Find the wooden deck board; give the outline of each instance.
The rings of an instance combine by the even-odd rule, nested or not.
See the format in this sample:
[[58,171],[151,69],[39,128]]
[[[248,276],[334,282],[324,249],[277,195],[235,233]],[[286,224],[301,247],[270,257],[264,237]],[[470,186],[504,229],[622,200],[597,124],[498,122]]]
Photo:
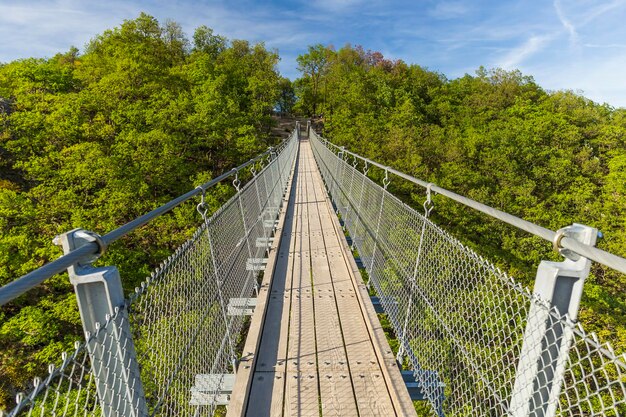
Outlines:
[[[257,357],[256,355],[259,347],[265,320],[272,278],[277,265],[277,259],[279,252],[280,239],[275,239],[272,244],[267,265],[259,291],[255,313],[252,318],[248,334],[238,369],[232,396],[227,409],[227,417],[240,417],[245,415],[246,408],[252,382],[252,378]],[[286,221],[289,195],[287,195],[281,205],[278,224],[275,234],[280,237],[285,227]],[[295,185],[291,175],[288,184],[288,189]],[[289,244],[289,239],[283,239],[284,244]]]
[[[316,323],[321,412],[323,416],[357,416],[357,410],[347,358],[343,341],[330,270],[328,265],[326,249],[319,214],[317,195],[320,194],[310,169],[307,173],[309,208],[308,217],[312,254],[312,276],[315,298],[315,319]],[[314,166],[313,160],[306,158],[309,166]]]
[[[341,252],[346,264],[351,271],[350,275],[353,281],[353,288],[363,315],[368,318],[365,323],[369,331],[376,357],[386,383],[395,410],[398,415],[417,417],[417,413],[405,388],[403,379],[399,371],[398,366],[372,304],[369,298],[368,290],[362,280],[357,265],[345,240],[340,240]],[[333,227],[337,236],[341,234],[341,228],[338,218],[331,215],[330,223]],[[328,211],[332,214],[332,208],[327,204]],[[378,383],[374,373],[374,384]],[[371,405],[376,408],[376,403]],[[369,364],[373,364],[371,358]],[[338,256],[335,261],[339,262]]]
[[285,223],[278,252],[276,264],[267,303],[267,311],[251,384],[246,415],[251,417],[260,415],[277,416],[283,416],[285,388],[286,365],[289,321],[282,318],[289,317],[291,305],[291,281],[293,276],[294,250],[296,238],[295,232],[297,225],[297,207],[295,203],[300,185],[298,181],[297,163],[293,186],[287,207]]
[[296,228],[294,250],[294,260],[291,301],[291,312],[289,322],[289,340],[287,366],[285,401],[285,416],[319,416],[318,399],[319,395],[316,362],[316,347],[313,303],[311,287],[310,246],[308,231],[308,211],[306,202],[307,182],[300,180],[296,202],[298,217]]
[[389,370],[395,365],[386,340],[381,340],[380,325],[363,304],[363,290],[358,272],[348,258],[350,254],[325,190],[308,141],[302,141],[283,228],[266,305],[265,319],[254,367],[254,372],[250,372],[250,390],[247,400],[247,416],[380,416],[415,415],[414,410],[397,406],[398,397],[405,401],[409,394],[395,391],[405,388],[398,385],[399,372],[391,379]]
[[[395,412],[389,396],[382,372],[374,351],[368,330],[356,296],[350,269],[345,261],[340,248],[340,239],[344,238],[336,234],[329,233],[322,236],[326,249],[326,260],[329,265],[337,309],[342,327],[342,333],[351,376],[354,393],[360,416],[394,416]],[[330,218],[334,215],[329,208],[329,204],[325,201],[321,202],[323,194],[318,186],[316,192],[318,202],[315,203],[322,232],[330,232],[335,230]],[[316,182],[321,183],[321,178],[317,172],[312,172],[313,177],[318,177]],[[304,148],[305,153],[311,150]]]

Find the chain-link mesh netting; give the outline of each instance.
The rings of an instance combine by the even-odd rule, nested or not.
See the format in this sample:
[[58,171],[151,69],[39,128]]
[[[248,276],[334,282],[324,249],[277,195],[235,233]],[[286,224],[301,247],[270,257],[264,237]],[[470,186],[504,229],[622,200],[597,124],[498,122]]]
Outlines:
[[353,164],[348,163],[338,149],[311,132],[314,155],[334,204],[350,236],[399,341],[401,353],[408,357],[424,399],[429,402],[432,415],[441,416],[613,416],[626,415],[626,365],[623,357],[616,357],[610,347],[601,345],[593,335],[587,335],[580,326],[561,316],[494,266],[371,180]]
[[236,176],[234,184],[238,191],[224,206],[203,222],[194,235],[152,273],[113,316],[105,319],[94,334],[88,334],[85,343],[77,343],[75,353],[63,356],[61,366],[50,366],[48,378],[34,381],[34,388],[27,394],[17,396],[17,406],[7,415],[58,416],[193,416],[212,415],[218,405],[228,401],[228,387],[232,382],[236,345],[241,333],[246,311],[252,309],[251,302],[262,270],[298,147],[297,135],[295,130],[289,140],[269,156],[267,165],[242,188]]
[[106,317],[100,325],[96,326],[96,331],[86,335],[86,343],[76,342],[76,349],[72,354],[63,353],[61,363],[57,366],[50,364],[48,377],[33,380],[33,388],[27,395],[19,394],[16,399],[18,406],[7,415],[54,416],[103,415],[101,408],[114,409],[119,410],[119,415],[134,416],[134,410],[141,409],[139,405],[143,392],[141,385],[127,384],[121,396],[112,396],[110,386],[117,388],[136,379],[130,362],[135,358],[131,350],[126,349],[125,340],[128,344],[128,317],[126,309],[116,308],[115,315]]

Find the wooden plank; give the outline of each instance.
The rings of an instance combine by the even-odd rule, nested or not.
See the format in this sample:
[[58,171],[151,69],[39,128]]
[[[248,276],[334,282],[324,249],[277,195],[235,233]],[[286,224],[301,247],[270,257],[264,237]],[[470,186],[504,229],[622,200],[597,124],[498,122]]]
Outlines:
[[[276,238],[271,247],[265,272],[259,290],[255,311],[252,317],[249,330],[242,354],[242,358],[238,367],[232,395],[227,410],[227,417],[240,417],[244,415],[254,373],[254,369],[267,311],[268,298],[282,239]],[[286,224],[288,204],[294,184],[293,167],[288,184],[289,193],[285,197],[278,219],[278,224],[275,235],[279,237],[281,236]]]
[[[335,229],[331,220],[334,216],[328,201],[314,203],[317,209],[321,231],[329,233],[322,233],[326,254],[325,259],[329,266],[331,280],[340,324],[354,392],[360,416],[391,416],[395,413],[380,366],[377,359],[363,315],[356,297],[350,271],[339,248],[340,242],[343,238],[341,229]],[[321,179],[317,173],[312,173],[312,181],[321,184]],[[310,153],[310,148],[303,147],[303,153]],[[314,187],[317,198],[320,187]],[[321,201],[324,195],[319,193]],[[334,229],[334,234],[330,233]]]
[[[396,361],[370,299],[368,290],[363,282],[360,273],[346,241],[342,240],[340,245],[344,259],[351,273],[350,275],[353,280],[353,288],[356,289],[355,295],[365,319],[365,324],[370,335],[378,363],[381,367],[382,377],[385,381],[396,413],[401,416],[416,417],[416,412],[405,385]],[[338,232],[342,230],[337,216],[332,216],[332,226]],[[332,212],[329,201],[327,207],[328,211]],[[355,386],[359,384],[355,380]],[[373,378],[377,378],[375,373]]]
[[286,377],[285,406],[285,416],[312,417],[318,417],[320,414],[318,399],[318,391],[317,372],[314,366],[309,372],[287,372]]
[[320,389],[322,416],[326,417],[331,416],[335,417],[352,416],[357,416],[357,409],[354,398],[354,394],[350,377],[350,373],[347,370],[342,372],[336,372],[330,371],[320,372]]
[[[302,181],[303,177],[300,177],[300,184],[296,200],[298,215],[295,238],[294,253],[294,263],[292,285],[291,312],[289,322],[289,339],[285,399],[285,416],[319,416],[318,397],[319,396],[316,363],[316,349],[313,304],[311,287],[310,258],[308,230],[308,217],[306,187],[306,181]],[[306,169],[306,160],[301,167],[300,176]]]
[[284,387],[285,372],[254,372],[252,382],[252,388],[248,397],[246,415],[251,417],[256,416],[282,416],[283,406],[283,400],[282,396],[277,396],[273,394],[278,391],[282,393],[283,389],[278,387]]
[[315,320],[317,347],[318,368],[321,376],[324,372],[330,371],[334,372],[347,371],[348,367],[347,360],[336,303],[331,283],[329,281],[331,275],[327,272],[321,272],[323,269],[316,266],[323,263],[326,264],[326,258],[321,257],[313,257],[313,275],[315,291]]
[[[331,274],[327,260],[323,237],[322,236],[316,197],[317,193],[316,189],[317,185],[313,181],[314,177],[309,173],[306,179],[309,192],[308,218],[311,243],[311,252],[312,274],[314,292],[315,320],[321,409],[323,416],[352,416],[357,415],[357,409],[349,371],[331,278]],[[303,152],[303,158],[312,164],[312,155]]]
[[287,342],[288,320],[283,320],[283,317],[288,319],[289,315],[291,292],[290,283],[285,283],[292,278],[291,271],[293,268],[294,254],[279,253],[277,264],[275,271],[273,284],[270,291],[267,314],[256,365],[255,371],[259,372],[266,371],[277,371],[279,365],[284,365],[287,352]]
[[282,233],[281,241],[277,262],[272,281],[267,310],[249,395],[247,403],[246,415],[251,416],[265,415],[278,416],[283,416],[287,350],[290,306],[291,302],[291,284],[294,256],[295,236],[291,231],[297,226],[297,206],[295,202],[298,190],[298,169],[300,164],[298,160],[296,164],[296,171],[287,210],[284,233]]

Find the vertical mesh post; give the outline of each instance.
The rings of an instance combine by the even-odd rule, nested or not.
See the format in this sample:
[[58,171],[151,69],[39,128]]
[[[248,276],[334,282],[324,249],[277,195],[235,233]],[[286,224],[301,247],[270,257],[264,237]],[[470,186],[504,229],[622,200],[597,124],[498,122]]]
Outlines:
[[570,237],[588,245],[595,245],[598,233],[597,229],[579,224],[574,224],[558,231],[553,245],[566,259],[562,262],[542,261],[538,267],[534,289],[535,295],[548,304],[546,308],[536,304],[531,304],[523,340],[523,343],[510,405],[511,415],[515,417],[551,417],[556,415],[561,387],[566,368],[574,330],[574,322],[577,318],[584,282],[590,272],[591,260],[564,249],[559,249],[560,239],[564,236]]
[[[95,268],[90,265],[99,255],[71,266],[68,270],[71,282],[74,286],[83,327],[88,340],[87,346],[91,362],[92,372],[103,416],[108,417],[126,416],[131,417],[142,417],[148,415],[135,349],[131,334],[119,272],[115,266]],[[58,237],[54,242],[63,247],[64,252],[68,253],[86,244],[99,241],[99,236],[81,229],[75,229]]]

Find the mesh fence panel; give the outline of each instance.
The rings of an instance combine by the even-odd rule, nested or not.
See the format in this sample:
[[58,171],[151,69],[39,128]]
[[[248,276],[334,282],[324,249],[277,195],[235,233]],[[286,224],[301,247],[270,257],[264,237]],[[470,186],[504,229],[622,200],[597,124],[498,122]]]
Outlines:
[[[349,233],[398,339],[401,351],[408,357],[416,380],[433,416],[615,416],[626,415],[626,368],[624,357],[617,357],[609,346],[601,344],[594,335],[587,335],[580,326],[563,317],[491,264],[371,180],[354,165],[347,162],[340,151],[336,155],[326,141],[310,131],[314,155],[337,211]],[[524,343],[527,338],[541,343]],[[564,365],[556,370],[554,362]],[[558,346],[571,346],[569,351]]]
[[[241,311],[246,309],[255,290],[269,246],[298,147],[296,131],[274,155],[267,165],[197,229],[193,237],[157,268],[111,317],[106,317],[95,333],[86,335],[86,342],[77,344],[74,353],[63,355],[60,366],[50,366],[48,377],[34,380],[32,391],[18,396],[16,407],[7,415],[18,416],[197,416],[212,415],[223,396],[229,373],[233,373],[236,345],[241,334],[244,318]],[[133,366],[133,349],[140,368]],[[134,369],[140,369],[140,377],[131,374]],[[124,345],[134,341],[134,349]],[[139,381],[138,387],[128,381]]]

